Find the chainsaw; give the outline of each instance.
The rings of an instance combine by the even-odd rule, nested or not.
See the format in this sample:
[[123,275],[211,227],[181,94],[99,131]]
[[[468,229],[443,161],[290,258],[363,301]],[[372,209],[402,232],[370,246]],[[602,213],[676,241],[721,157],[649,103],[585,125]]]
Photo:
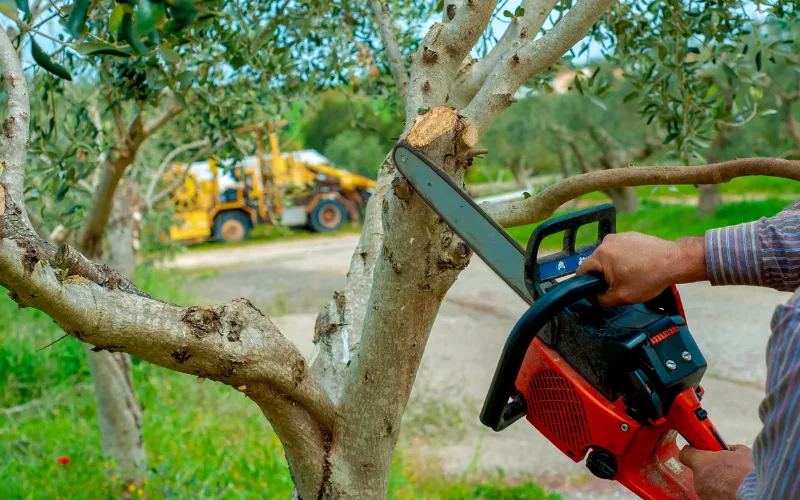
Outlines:
[[[697,499],[691,471],[678,460],[677,434],[697,449],[716,451],[729,449],[701,405],[703,391],[699,383],[708,366],[688,328],[678,289],[674,285],[649,302],[608,309],[592,299],[609,288],[602,274],[574,275],[581,262],[599,246],[605,236],[616,231],[616,208],[608,203],[549,220],[537,226],[524,250],[436,165],[407,143],[396,144],[392,157],[399,172],[442,219],[530,306],[514,326],[503,350],[481,412],[481,423],[499,432],[523,417],[571,460],[585,463],[590,472],[601,479],[615,480],[643,499]],[[543,238],[563,233],[562,251],[539,258]],[[597,237],[591,244],[577,245],[578,228],[597,223]]]

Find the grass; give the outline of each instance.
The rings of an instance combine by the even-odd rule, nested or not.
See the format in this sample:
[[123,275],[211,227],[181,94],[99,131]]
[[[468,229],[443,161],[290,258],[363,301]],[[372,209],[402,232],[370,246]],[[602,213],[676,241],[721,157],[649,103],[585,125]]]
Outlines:
[[331,233],[319,233],[304,229],[294,229],[282,226],[276,226],[267,224],[263,224],[255,227],[250,234],[250,238],[244,241],[236,243],[222,243],[212,241],[189,246],[187,250],[191,251],[238,247],[261,244],[270,242],[309,239],[345,234],[358,234],[361,230],[361,226],[347,221],[342,228],[335,232]]
[[[635,213],[622,213],[617,215],[617,232],[637,231],[670,240],[685,236],[701,236],[709,229],[751,221],[774,215],[784,209],[790,203],[784,199],[768,198],[760,201],[742,201],[723,204],[719,207],[715,216],[708,218],[700,217],[695,206],[681,205],[661,205],[655,200],[643,199],[640,210]],[[536,225],[508,228],[509,235],[525,246]],[[555,249],[560,248],[561,244],[560,234],[545,239],[542,248]],[[593,236],[589,230],[579,232],[578,244],[589,243],[597,233],[595,227]]]
[[[41,351],[36,351],[64,334],[45,314],[29,309],[19,311],[14,303],[2,296],[0,300],[0,324],[5,326],[0,347],[0,409],[27,405],[13,414],[0,410],[0,489],[3,498],[80,499],[117,498],[121,480],[113,474],[113,465],[101,456],[91,381],[80,342],[70,336]],[[221,384],[208,381],[198,384],[195,378],[134,360],[133,375],[138,396],[144,408],[144,426],[150,473],[143,490],[132,491],[132,497],[204,499],[290,498],[292,485],[281,444],[256,406],[241,394]],[[434,464],[420,462],[403,442],[395,456],[389,496],[395,499],[558,499],[531,482],[508,484],[501,475],[488,478],[445,478]],[[187,274],[152,270],[139,276],[138,285],[168,301],[185,304],[193,300],[173,285],[187,279]],[[69,465],[60,465],[55,461],[62,456],[70,457]]]

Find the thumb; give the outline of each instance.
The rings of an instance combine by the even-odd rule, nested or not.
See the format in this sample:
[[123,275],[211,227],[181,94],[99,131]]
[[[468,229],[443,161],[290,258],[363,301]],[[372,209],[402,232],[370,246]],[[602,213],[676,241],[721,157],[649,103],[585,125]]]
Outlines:
[[712,458],[713,452],[697,449],[689,445],[687,445],[681,449],[679,457],[680,462],[692,469],[694,471],[706,465]]

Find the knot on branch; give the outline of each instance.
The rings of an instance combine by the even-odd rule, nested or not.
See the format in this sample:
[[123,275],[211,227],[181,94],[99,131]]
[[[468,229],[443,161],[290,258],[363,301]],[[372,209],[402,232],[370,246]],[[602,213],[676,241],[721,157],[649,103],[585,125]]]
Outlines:
[[413,194],[413,188],[404,178],[399,176],[395,176],[392,181],[392,189],[395,196],[399,199],[404,202],[408,202]]
[[79,276],[105,288],[118,290],[147,298],[153,298],[149,295],[136,288],[134,284],[117,271],[91,261],[68,244],[62,244],[55,255],[54,261],[55,267],[64,271],[64,277]]
[[433,64],[437,62],[438,58],[438,53],[435,51],[430,49],[426,46],[423,46],[423,51],[422,58],[424,63],[429,64]]
[[4,120],[2,125],[4,134],[6,138],[12,138],[14,130],[14,126],[16,119],[14,116],[10,116]]
[[[443,271],[448,270],[455,270],[460,271],[466,268],[469,262],[472,251],[448,226],[441,232],[440,243],[440,251],[437,262],[438,269]],[[446,225],[443,221],[441,224]]]
[[452,21],[455,18],[457,6],[456,5],[451,3],[447,5],[446,11],[447,15],[447,18]]
[[318,343],[323,337],[327,337],[335,333],[344,325],[344,321],[346,305],[346,297],[343,291],[335,291],[333,299],[327,303],[325,307],[318,316],[315,323],[313,342]]

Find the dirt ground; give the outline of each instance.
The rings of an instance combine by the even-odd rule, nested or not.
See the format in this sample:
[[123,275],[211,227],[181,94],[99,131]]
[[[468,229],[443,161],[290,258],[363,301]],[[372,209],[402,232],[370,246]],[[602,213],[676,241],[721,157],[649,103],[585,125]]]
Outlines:
[[[502,470],[507,478],[533,479],[569,498],[632,498],[623,488],[591,477],[582,464],[574,464],[523,420],[498,434],[479,425],[478,415],[504,341],[526,306],[481,260],[475,257],[445,298],[432,332],[403,425],[402,440],[427,461],[449,474],[487,475]],[[218,268],[186,286],[206,303],[220,302],[246,296],[264,309],[287,337],[296,343],[305,355],[311,355],[313,327],[317,314],[335,290],[342,289],[357,236],[349,235],[344,237],[308,240],[189,253],[179,256],[173,266],[185,268]],[[703,383],[706,390],[705,407],[727,442],[751,444],[760,429],[757,408],[762,397],[766,371],[764,351],[769,334],[769,321],[774,307],[789,295],[770,290],[747,287],[712,288],[707,284],[694,284],[680,287],[690,326],[710,366]]]

